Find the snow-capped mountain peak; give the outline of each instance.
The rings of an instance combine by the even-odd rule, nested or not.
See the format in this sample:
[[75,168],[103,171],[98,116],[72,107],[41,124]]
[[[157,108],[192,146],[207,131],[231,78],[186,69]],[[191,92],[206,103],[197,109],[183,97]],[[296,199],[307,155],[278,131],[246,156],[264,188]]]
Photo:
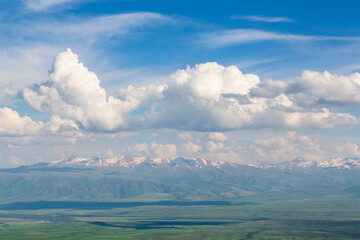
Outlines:
[[291,161],[286,161],[281,163],[275,164],[271,164],[266,162],[262,163],[256,167],[263,169],[273,168],[280,169],[301,169],[320,168],[324,168],[347,169],[360,169],[360,159],[358,158],[331,158],[321,161],[317,161],[319,162],[305,160],[305,159],[298,158]]
[[[107,158],[100,158],[96,157],[90,158],[82,158],[71,156],[64,159],[57,161],[50,162],[48,166],[59,167],[123,167],[127,168],[142,167],[171,167],[194,168],[207,168],[214,167],[218,168],[229,163],[222,161],[209,161],[198,157],[194,158],[174,157],[176,158],[162,158],[140,157],[134,157],[122,156]],[[231,164],[234,166],[237,164]]]
[[[122,155],[108,158],[101,158],[97,157],[89,158],[71,156],[61,160],[48,163],[38,164],[34,166],[67,167],[121,167],[125,168],[146,167],[156,168],[155,167],[167,168],[171,167],[180,168],[196,169],[220,168],[227,166],[233,168],[239,168],[240,164],[229,162],[218,160],[220,161],[210,161],[199,157],[191,158],[178,157],[170,158],[155,158],[143,156],[141,157],[131,157]],[[258,165],[245,165],[247,166],[262,169],[279,169],[283,170],[302,169],[319,169],[323,168],[334,169],[360,169],[360,158],[331,158],[321,161],[310,161],[300,158],[296,158],[296,159],[275,164],[264,162]]]

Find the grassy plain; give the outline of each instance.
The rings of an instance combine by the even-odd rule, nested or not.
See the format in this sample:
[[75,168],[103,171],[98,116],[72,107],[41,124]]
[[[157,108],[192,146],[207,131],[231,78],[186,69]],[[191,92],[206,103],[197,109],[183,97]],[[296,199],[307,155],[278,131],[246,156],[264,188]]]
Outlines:
[[247,198],[234,200],[227,202],[193,202],[182,203],[169,201],[151,203],[147,202],[123,203],[117,206],[102,202],[94,204],[74,202],[73,206],[55,202],[36,202],[26,205],[22,204],[0,205],[0,239],[113,239],[360,239],[360,199],[341,197],[329,196],[318,198],[306,198],[284,199],[272,197],[262,198]]

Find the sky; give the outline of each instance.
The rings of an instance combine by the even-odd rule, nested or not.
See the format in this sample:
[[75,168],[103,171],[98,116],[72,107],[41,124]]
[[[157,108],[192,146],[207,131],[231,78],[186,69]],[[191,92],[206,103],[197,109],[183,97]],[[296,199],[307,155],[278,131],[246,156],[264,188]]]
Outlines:
[[228,161],[244,164],[277,163],[298,158],[317,161],[333,158],[360,157],[360,108],[360,17],[358,13],[360,1],[276,1],[226,1],[98,0],[0,0],[0,153],[0,168],[15,167],[20,165],[59,160],[68,156],[91,157],[111,157],[120,155],[168,158],[179,156]]

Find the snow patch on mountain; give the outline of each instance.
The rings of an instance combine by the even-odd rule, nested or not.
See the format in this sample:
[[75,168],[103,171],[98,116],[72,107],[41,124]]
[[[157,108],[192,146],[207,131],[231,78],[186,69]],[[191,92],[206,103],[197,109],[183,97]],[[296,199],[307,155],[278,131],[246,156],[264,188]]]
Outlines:
[[172,167],[195,168],[209,168],[214,167],[219,168],[224,165],[230,165],[234,167],[236,166],[236,164],[232,164],[222,161],[210,161],[200,158],[185,158],[181,157],[169,158],[154,158],[142,156],[143,157],[136,157],[120,156],[108,158],[100,158],[96,157],[90,158],[82,158],[70,156],[64,159],[57,161],[50,162],[47,166],[54,167],[123,167],[127,168],[142,167]]
[[100,157],[87,158],[70,156],[64,159],[47,163],[40,163],[33,165],[37,167],[41,166],[56,167],[112,167],[133,168],[137,167],[166,168],[172,167],[181,168],[195,169],[199,168],[202,169],[230,167],[231,168],[238,168],[241,166],[246,166],[261,169],[278,169],[282,170],[301,169],[353,169],[360,170],[360,158],[330,158],[319,162],[304,160],[306,159],[297,158],[291,161],[285,161],[281,163],[274,164],[266,162],[256,165],[251,164],[247,165],[243,165],[231,162],[221,161],[210,161],[199,157],[191,158],[178,157],[170,158],[155,158],[143,156],[139,157],[119,156],[108,158],[98,158]]
[[324,168],[345,169],[360,169],[360,159],[358,158],[343,158],[345,159],[337,158],[331,158],[321,161],[317,162],[313,161],[309,161],[304,159],[297,158],[297,159],[291,161],[287,161],[277,164],[272,164],[265,162],[257,166],[258,168],[263,169],[273,168],[280,169],[301,169],[320,168]]

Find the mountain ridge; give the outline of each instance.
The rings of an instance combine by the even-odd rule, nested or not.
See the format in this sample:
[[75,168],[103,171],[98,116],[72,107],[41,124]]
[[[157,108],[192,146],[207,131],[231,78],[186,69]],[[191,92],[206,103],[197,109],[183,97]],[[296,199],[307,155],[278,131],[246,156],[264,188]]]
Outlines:
[[348,158],[342,159],[332,159],[316,163],[302,159],[297,159],[276,164],[265,163],[255,166],[244,165],[220,161],[210,161],[199,158],[185,158],[177,157],[169,159],[144,157],[137,158],[122,156],[110,158],[80,158],[72,156],[61,160],[48,163],[43,163],[11,169],[0,169],[0,201],[39,200],[115,200],[136,197],[168,199],[195,200],[217,200],[239,198],[254,196],[292,197],[315,196],[326,196],[335,192],[346,195],[360,197],[359,192],[360,186],[359,159]]
[[182,157],[164,158],[154,158],[146,156],[138,157],[133,157],[123,155],[105,158],[95,157],[88,158],[72,156],[56,161],[45,163],[37,163],[28,167],[70,167],[91,168],[96,167],[118,168],[116,167],[125,168],[150,167],[155,168],[186,168],[190,169],[219,168],[226,167],[237,168],[244,166],[252,167],[260,169],[279,169],[283,170],[306,169],[323,168],[360,170],[360,158],[331,158],[321,161],[311,161],[300,158],[296,158],[296,159],[279,163],[273,163],[263,162],[258,165],[246,164],[242,164],[218,160],[219,161],[210,161],[199,157],[189,158]]

